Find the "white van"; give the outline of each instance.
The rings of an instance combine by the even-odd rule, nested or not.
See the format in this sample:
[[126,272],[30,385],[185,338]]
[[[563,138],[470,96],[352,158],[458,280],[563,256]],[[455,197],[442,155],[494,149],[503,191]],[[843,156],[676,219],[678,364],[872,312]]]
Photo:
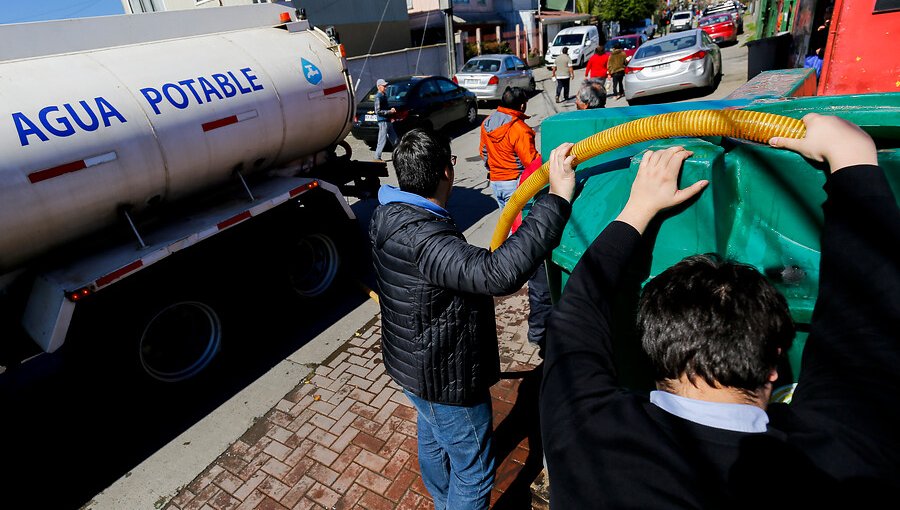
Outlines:
[[593,25],[585,25],[566,28],[558,32],[555,38],[549,46],[545,55],[545,63],[548,69],[552,67],[556,58],[562,51],[562,47],[568,47],[568,54],[572,61],[573,67],[578,67],[584,65],[593,54],[594,50],[599,46],[599,33],[597,27]]

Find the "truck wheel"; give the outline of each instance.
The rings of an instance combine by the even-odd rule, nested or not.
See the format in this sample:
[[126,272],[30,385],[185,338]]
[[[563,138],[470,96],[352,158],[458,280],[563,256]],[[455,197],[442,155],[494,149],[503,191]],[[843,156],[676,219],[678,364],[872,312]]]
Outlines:
[[197,301],[181,301],[165,307],[150,319],[141,336],[139,356],[141,365],[145,372],[155,379],[165,382],[178,382],[191,378],[206,368],[218,352],[221,344],[222,328],[218,314],[207,304]]
[[305,236],[289,247],[288,260],[288,274],[290,285],[297,294],[305,298],[317,297],[327,291],[336,278],[340,264],[340,256],[336,244],[328,235],[318,233]]

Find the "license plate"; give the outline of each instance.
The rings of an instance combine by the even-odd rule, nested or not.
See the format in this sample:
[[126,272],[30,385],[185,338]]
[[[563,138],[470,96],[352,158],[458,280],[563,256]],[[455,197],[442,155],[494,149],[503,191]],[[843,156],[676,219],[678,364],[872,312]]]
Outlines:
[[364,116],[364,120],[367,122],[377,122],[377,116],[373,114],[367,114]]
[[469,80],[465,80],[465,85],[470,86],[477,85],[479,84],[479,80],[475,79],[467,79]]
[[671,64],[669,63],[664,63],[666,64],[662,64],[655,67],[656,70],[665,70],[669,68]]

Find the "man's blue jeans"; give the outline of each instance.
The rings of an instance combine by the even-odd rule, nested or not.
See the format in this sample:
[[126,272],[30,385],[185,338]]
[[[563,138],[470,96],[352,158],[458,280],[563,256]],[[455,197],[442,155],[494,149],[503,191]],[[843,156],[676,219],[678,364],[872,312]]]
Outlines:
[[481,402],[471,406],[456,406],[430,402],[404,391],[417,409],[418,445],[419,464],[423,481],[432,497],[436,510],[471,510],[488,509],[495,476],[495,461],[492,449],[492,412],[490,395],[487,391]]
[[518,179],[502,181],[490,181],[490,183],[494,197],[497,202],[500,209],[502,210],[505,206],[507,202],[518,187]]
[[394,149],[399,142],[399,138],[391,122],[389,121],[378,121],[378,129],[379,127],[377,142],[375,152],[375,157],[380,160],[382,156],[382,153],[388,139],[389,139]]

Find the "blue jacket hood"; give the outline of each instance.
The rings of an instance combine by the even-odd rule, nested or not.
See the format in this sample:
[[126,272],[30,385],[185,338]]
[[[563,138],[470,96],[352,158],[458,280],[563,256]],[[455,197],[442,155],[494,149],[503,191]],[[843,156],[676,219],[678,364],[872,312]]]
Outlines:
[[436,215],[445,218],[449,217],[449,212],[443,208],[421,196],[416,194],[400,190],[399,188],[385,184],[379,190],[378,197],[380,205],[385,205],[391,203],[405,203],[423,208]]

